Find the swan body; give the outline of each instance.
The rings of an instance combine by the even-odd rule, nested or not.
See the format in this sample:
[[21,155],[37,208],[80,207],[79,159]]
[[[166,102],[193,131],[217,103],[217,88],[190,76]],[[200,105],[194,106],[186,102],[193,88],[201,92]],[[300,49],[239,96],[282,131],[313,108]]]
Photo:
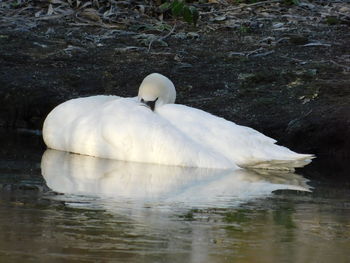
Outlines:
[[70,100],[59,105],[47,116],[43,128],[43,138],[48,148],[98,157],[128,161],[183,166],[228,169],[236,169],[240,167],[269,168],[276,169],[290,169],[306,165],[313,156],[308,154],[298,154],[285,147],[277,145],[275,140],[253,129],[239,125],[201,110],[178,104],[174,104],[176,96],[175,87],[169,79],[157,73],[153,73],[144,79],[139,89],[138,97],[130,98],[124,98],[116,96],[95,96]]

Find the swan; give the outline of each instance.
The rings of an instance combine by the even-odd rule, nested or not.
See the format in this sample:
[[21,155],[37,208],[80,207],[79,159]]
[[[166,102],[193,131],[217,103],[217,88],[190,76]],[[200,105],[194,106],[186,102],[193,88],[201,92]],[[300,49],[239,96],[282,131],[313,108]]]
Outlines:
[[101,95],[69,100],[57,106],[49,113],[44,122],[43,129],[43,139],[48,148],[97,157],[136,162],[181,166],[223,169],[258,168],[292,170],[296,167],[302,167],[311,161],[313,155],[296,153],[285,147],[277,145],[275,140],[251,128],[238,125],[232,122],[198,109],[179,104],[175,104],[176,92],[174,84],[166,77],[158,73],[153,73],[144,78],[140,86],[137,97],[125,97]]

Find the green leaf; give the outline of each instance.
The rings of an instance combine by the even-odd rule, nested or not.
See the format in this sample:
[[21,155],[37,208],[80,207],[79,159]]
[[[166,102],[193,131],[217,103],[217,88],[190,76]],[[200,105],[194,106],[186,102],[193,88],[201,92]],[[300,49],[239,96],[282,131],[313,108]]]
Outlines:
[[162,13],[170,9],[171,8],[173,3],[171,2],[166,2],[162,4],[159,6],[159,8]]
[[188,6],[184,6],[183,11],[183,17],[186,22],[191,24],[192,22],[193,24],[193,16],[191,11],[189,7]]
[[199,13],[196,7],[192,6],[189,7],[189,8],[191,12],[192,16],[193,24],[196,25],[199,18]]
[[197,9],[193,6],[184,6],[183,11],[183,17],[185,21],[191,24],[192,22],[195,26],[199,17],[199,13]]
[[183,1],[179,1],[175,0],[172,5],[171,11],[172,9],[172,14],[175,16],[179,16],[183,14],[184,7],[185,5]]
[[160,11],[164,13],[165,12],[169,10],[171,10],[171,12],[172,16],[176,17],[180,17],[180,16],[188,23],[196,25],[197,22],[199,18],[199,13],[196,7],[192,6],[188,6],[186,3],[186,0],[166,0],[166,2],[162,4],[158,7]]

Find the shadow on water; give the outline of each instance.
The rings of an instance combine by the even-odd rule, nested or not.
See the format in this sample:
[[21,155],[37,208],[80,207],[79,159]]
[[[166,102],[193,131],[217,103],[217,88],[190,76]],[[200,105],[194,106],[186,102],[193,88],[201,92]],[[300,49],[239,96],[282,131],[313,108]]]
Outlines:
[[[0,153],[0,225],[2,234],[0,240],[0,262],[165,262],[349,262],[350,232],[350,193],[345,166],[341,169],[317,160],[301,171],[310,181],[299,175],[252,171],[229,171],[174,167],[170,168],[104,160],[48,150],[44,155],[45,150],[40,137],[30,134],[3,135]],[[309,184],[313,187],[312,192],[300,191],[307,189]]]

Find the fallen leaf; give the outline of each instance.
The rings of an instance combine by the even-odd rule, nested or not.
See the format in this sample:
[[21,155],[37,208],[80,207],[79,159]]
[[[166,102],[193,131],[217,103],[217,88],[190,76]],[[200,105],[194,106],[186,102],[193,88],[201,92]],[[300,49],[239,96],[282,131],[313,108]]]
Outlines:
[[147,49],[143,47],[131,46],[127,46],[129,47],[120,48],[116,48],[114,49],[116,53],[124,53],[128,52],[143,51]]
[[227,19],[227,17],[225,16],[217,16],[213,18],[212,17],[211,21],[223,21]]
[[86,8],[88,9],[84,9],[81,13],[80,11],[79,16],[83,17],[90,20],[97,22],[101,22],[101,19],[99,14],[98,11],[92,8]]
[[42,10],[40,10],[36,12],[34,16],[37,18],[38,16],[39,18],[42,13]]
[[274,28],[280,28],[284,26],[284,23],[278,22],[280,23],[275,23],[271,26]]

